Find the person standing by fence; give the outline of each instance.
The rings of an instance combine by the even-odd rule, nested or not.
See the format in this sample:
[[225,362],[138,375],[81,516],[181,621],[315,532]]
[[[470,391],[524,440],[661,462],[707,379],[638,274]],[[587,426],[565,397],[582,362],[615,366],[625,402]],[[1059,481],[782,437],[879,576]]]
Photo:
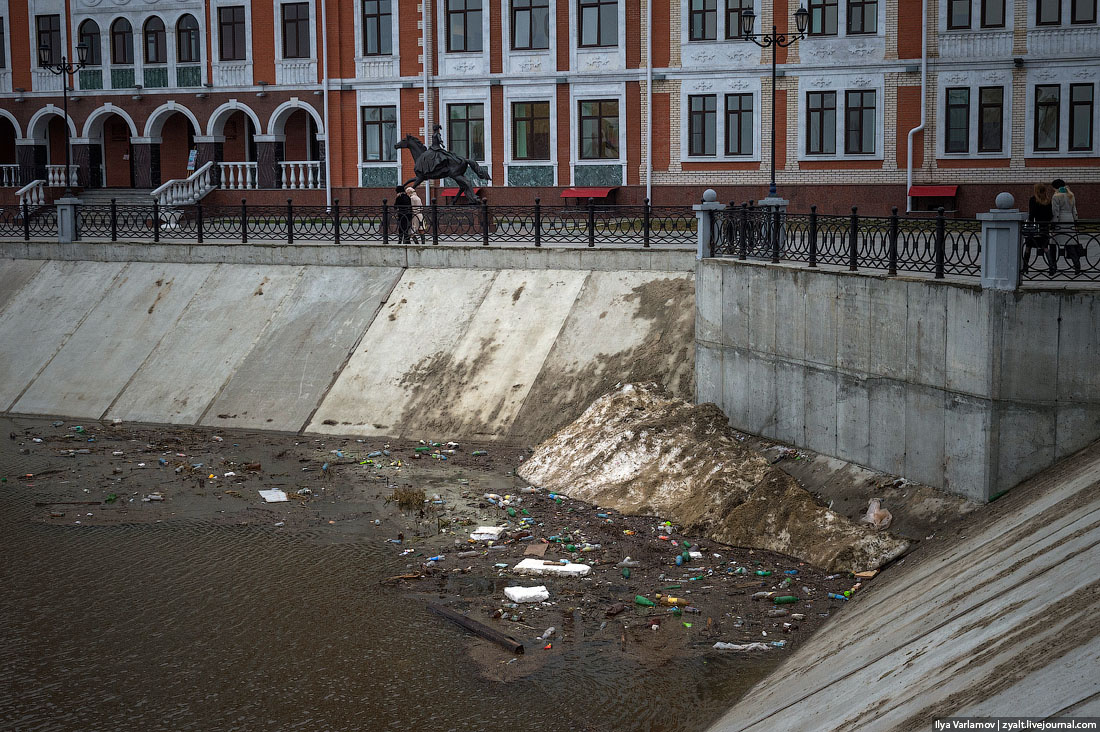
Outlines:
[[412,205],[411,198],[403,187],[399,186],[396,189],[398,194],[394,202],[394,209],[397,217],[398,229],[398,242],[399,246],[405,246],[409,244],[412,219]]
[[1073,265],[1075,274],[1081,274],[1081,257],[1085,254],[1077,239],[1076,222],[1078,218],[1074,195],[1062,179],[1056,179],[1052,184],[1055,190],[1051,200],[1054,229],[1054,243],[1062,253]]
[[423,205],[423,201],[418,194],[415,188],[408,186],[405,190],[410,199],[413,213],[411,228],[413,241],[422,245],[424,244],[423,225],[424,220]]
[[1037,261],[1039,256],[1046,256],[1049,271],[1053,275],[1057,265],[1057,249],[1051,249],[1050,234],[1050,223],[1053,218],[1050,187],[1043,183],[1036,183],[1034,189],[1033,194],[1029,200],[1028,213],[1028,231],[1024,243],[1022,273],[1027,273],[1029,268],[1033,252]]

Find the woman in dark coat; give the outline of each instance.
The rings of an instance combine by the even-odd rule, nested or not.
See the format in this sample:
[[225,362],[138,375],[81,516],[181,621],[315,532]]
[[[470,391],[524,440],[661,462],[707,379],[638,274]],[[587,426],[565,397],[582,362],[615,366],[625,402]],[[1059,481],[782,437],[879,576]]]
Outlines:
[[1036,261],[1041,254],[1046,254],[1048,267],[1053,275],[1057,261],[1057,251],[1051,251],[1050,232],[1050,224],[1053,219],[1053,213],[1050,187],[1043,183],[1037,183],[1034,187],[1034,192],[1029,200],[1028,215],[1028,232],[1025,238],[1022,267],[1022,272],[1027,273],[1034,251]]

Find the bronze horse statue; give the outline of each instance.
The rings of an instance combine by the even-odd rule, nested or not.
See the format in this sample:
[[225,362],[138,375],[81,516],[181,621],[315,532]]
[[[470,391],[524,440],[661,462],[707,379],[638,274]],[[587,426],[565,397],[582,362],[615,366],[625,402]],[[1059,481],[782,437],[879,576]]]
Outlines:
[[474,160],[461,157],[454,153],[443,149],[427,148],[419,138],[411,134],[407,135],[395,144],[395,149],[408,149],[413,158],[415,176],[401,186],[403,188],[411,185],[415,188],[425,180],[451,178],[455,180],[464,196],[470,201],[476,203],[480,201],[476,194],[472,185],[464,174],[469,170],[476,174],[480,179],[491,180],[489,173]]

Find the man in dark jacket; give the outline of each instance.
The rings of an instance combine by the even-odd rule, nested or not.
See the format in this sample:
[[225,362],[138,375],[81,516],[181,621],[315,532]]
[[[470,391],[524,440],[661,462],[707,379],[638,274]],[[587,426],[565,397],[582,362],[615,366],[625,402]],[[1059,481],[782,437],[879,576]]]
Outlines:
[[410,244],[411,232],[411,225],[413,212],[411,199],[402,186],[397,186],[395,190],[398,194],[394,203],[395,212],[397,216],[398,230],[398,243],[403,246]]

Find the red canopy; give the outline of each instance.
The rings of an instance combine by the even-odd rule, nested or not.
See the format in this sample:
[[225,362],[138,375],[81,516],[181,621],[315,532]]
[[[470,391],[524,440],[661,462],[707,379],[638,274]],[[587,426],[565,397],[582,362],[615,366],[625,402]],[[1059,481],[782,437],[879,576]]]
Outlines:
[[[460,188],[456,187],[449,187],[440,189],[440,194],[442,197],[449,198],[458,196],[460,192]],[[479,195],[483,189],[481,186],[474,188],[475,195]]]
[[958,185],[914,185],[909,190],[909,197],[953,197],[957,195]]
[[617,190],[617,187],[578,187],[566,189],[562,192],[560,197],[565,198],[607,198],[611,192]]

